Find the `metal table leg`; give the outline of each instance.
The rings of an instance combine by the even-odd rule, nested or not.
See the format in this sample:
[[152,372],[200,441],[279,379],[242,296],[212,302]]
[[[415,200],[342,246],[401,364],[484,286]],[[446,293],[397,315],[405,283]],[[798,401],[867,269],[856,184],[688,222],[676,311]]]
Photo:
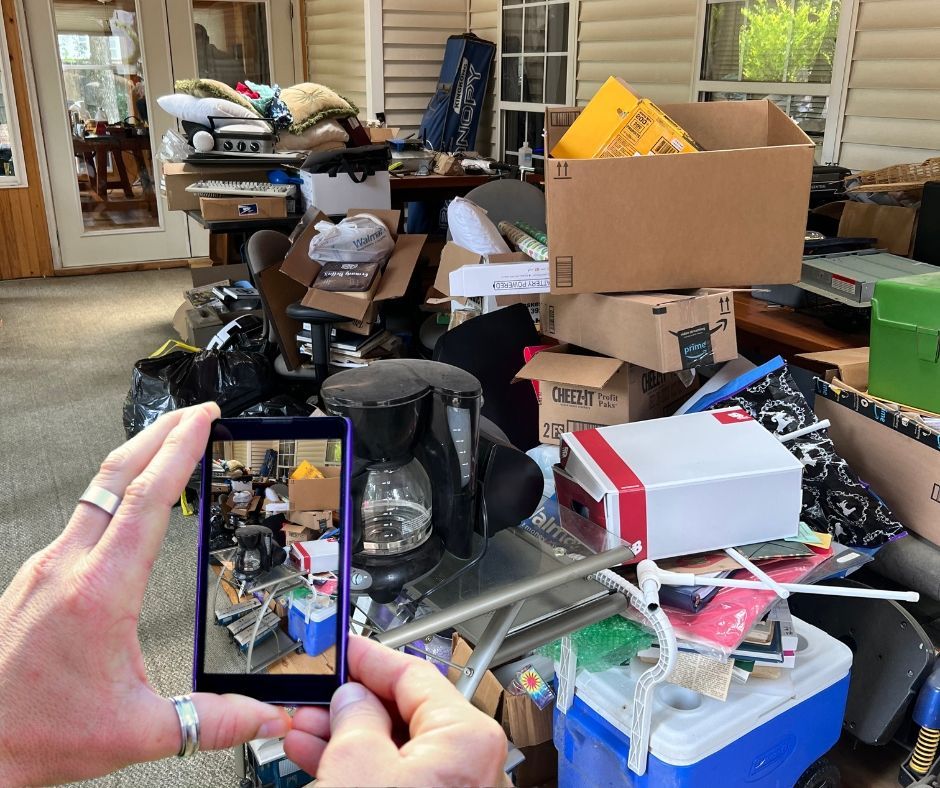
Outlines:
[[247,655],[246,669],[246,673],[251,674],[251,665],[255,642],[259,631],[262,620],[268,609],[268,604],[283,583],[278,582],[265,591],[265,595],[256,620],[254,625]]
[[496,611],[488,624],[467,663],[465,671],[456,682],[456,687],[468,700],[472,698],[492,660],[516,618],[519,611],[526,602],[522,599]]

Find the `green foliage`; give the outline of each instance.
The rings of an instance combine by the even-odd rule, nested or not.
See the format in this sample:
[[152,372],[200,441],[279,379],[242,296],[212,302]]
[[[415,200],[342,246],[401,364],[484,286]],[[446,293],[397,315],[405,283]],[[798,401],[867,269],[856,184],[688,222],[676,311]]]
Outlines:
[[831,66],[839,18],[840,0],[753,0],[741,12],[745,19],[739,38],[743,79],[749,81],[780,82],[809,82],[813,67]]

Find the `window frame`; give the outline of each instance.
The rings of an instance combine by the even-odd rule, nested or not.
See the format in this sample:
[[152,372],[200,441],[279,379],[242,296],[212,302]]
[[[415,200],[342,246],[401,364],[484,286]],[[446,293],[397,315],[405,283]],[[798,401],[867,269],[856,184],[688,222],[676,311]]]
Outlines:
[[759,82],[708,80],[702,78],[706,53],[705,45],[707,6],[733,0],[698,0],[695,65],[691,101],[703,101],[703,94],[715,92],[776,94],[780,95],[826,97],[828,101],[827,113],[823,138],[819,153],[819,162],[828,164],[837,162],[848,76],[850,69],[850,60],[852,33],[857,15],[859,0],[842,0],[842,4],[832,65],[832,75],[829,83]]
[[6,111],[14,169],[14,175],[8,175],[0,174],[0,189],[29,187],[23,153],[23,139],[18,117],[17,98],[13,81],[12,67],[5,25],[0,24],[0,83],[0,89],[3,93],[4,107]]
[[[578,42],[579,0],[500,0],[497,5],[497,46],[496,67],[494,75],[496,93],[495,97],[497,149],[494,153],[500,161],[514,160],[518,154],[517,150],[505,151],[504,128],[504,112],[508,111],[543,114],[547,106],[574,106],[576,99],[576,85]],[[568,17],[567,48],[564,54],[567,58],[566,87],[565,101],[563,105],[520,101],[504,101],[502,97],[502,66],[504,54],[502,45],[503,31],[503,11],[508,8],[545,7],[556,5],[566,4],[569,8]],[[543,156],[534,154],[533,159],[544,160]],[[529,140],[530,147],[536,148],[535,140]],[[511,56],[517,56],[517,53],[507,53]],[[559,57],[562,52],[552,53]]]

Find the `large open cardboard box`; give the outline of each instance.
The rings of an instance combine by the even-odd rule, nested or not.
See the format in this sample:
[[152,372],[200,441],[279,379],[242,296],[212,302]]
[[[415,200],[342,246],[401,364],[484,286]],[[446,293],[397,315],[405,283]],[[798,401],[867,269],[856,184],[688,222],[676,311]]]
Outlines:
[[867,394],[868,348],[859,348],[803,355],[797,358],[826,365],[825,380],[816,379],[815,411],[818,418],[830,420],[829,434],[837,451],[849,465],[893,511],[898,520],[907,528],[940,546],[940,431],[924,425],[917,417],[930,414],[874,398]]
[[367,213],[376,216],[385,224],[395,241],[394,248],[381,277],[377,277],[371,289],[363,292],[331,292],[311,287],[322,266],[309,257],[310,240],[318,234],[315,226],[319,221],[329,220],[325,214],[319,214],[309,222],[293,244],[280,268],[281,272],[308,289],[301,301],[304,305],[360,321],[368,316],[374,303],[404,296],[426,240],[427,236],[422,234],[398,234],[400,211],[353,209],[346,215],[351,216]]
[[[799,282],[814,152],[813,142],[771,101],[664,104],[660,108],[688,132],[704,150],[696,153],[599,159],[549,159],[544,163],[552,293],[627,292]],[[580,112],[580,107],[546,109],[546,149],[551,150]]]
[[320,469],[325,478],[319,479],[289,479],[288,484],[288,497],[291,511],[311,511],[336,510],[340,509],[341,469],[335,466],[324,466]]

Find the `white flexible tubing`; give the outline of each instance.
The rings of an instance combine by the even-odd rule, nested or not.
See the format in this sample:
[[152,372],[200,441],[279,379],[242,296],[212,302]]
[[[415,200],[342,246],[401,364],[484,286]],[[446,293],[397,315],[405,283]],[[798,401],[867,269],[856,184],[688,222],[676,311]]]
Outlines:
[[659,582],[654,576],[639,577],[640,589],[609,569],[591,575],[593,579],[610,589],[627,596],[635,608],[654,631],[659,641],[659,657],[657,663],[641,675],[635,687],[632,718],[630,726],[630,748],[627,766],[637,775],[645,774],[648,758],[653,700],[653,694],[657,685],[666,681],[673,671],[678,655],[675,633],[671,623],[659,604],[658,598]]

